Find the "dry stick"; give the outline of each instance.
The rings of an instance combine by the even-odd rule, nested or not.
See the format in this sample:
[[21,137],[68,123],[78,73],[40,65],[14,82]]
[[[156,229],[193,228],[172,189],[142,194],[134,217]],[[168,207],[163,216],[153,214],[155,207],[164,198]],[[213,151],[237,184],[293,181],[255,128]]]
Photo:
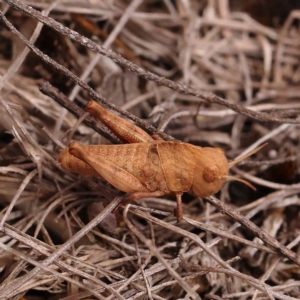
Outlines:
[[[137,8],[141,3],[144,0],[133,0],[126,9],[123,13],[118,23],[110,34],[109,36],[104,43],[104,47],[109,47],[117,37],[121,30],[125,25],[128,21],[131,15]],[[86,81],[86,80],[90,74],[95,68],[98,63],[100,58],[101,58],[101,55],[97,54],[88,65],[85,69],[80,78],[82,81]],[[56,134],[60,129],[62,122],[65,117],[66,111],[64,111],[61,116],[58,120],[55,127],[54,133],[56,136]],[[76,85],[73,89],[70,95],[70,99],[73,101],[76,97],[80,89],[78,85]]]
[[187,217],[183,218],[190,224],[204,231],[212,233],[220,237],[221,237],[233,240],[243,244],[257,249],[265,252],[273,254],[277,254],[276,250],[271,249],[268,247],[252,241],[247,240],[239,236],[230,233],[226,230],[217,228],[218,227],[211,226],[206,224]]
[[100,95],[66,68],[56,62],[48,56],[46,55],[33,45],[13,26],[0,11],[0,17],[10,30],[14,34],[21,40],[37,55],[46,63],[49,64],[64,74],[68,77],[73,81],[79,85],[91,95],[91,97],[97,100],[111,109],[123,115],[136,122],[136,124],[152,134],[159,134],[163,139],[167,140],[171,140],[170,136],[162,132],[158,132],[156,128],[141,120],[141,119],[130,113],[121,109]]
[[[227,100],[210,93],[200,91],[181,84],[178,84],[170,80],[145,70],[137,65],[127,60],[120,55],[110,50],[105,49],[89,39],[70,29],[64,26],[50,17],[44,16],[38,11],[16,0],[2,0],[14,8],[23,12],[30,16],[35,18],[44,24],[67,36],[71,39],[94,51],[110,58],[124,67],[128,69],[144,79],[156,82],[156,83],[170,88],[176,91],[201,98],[210,103],[216,103],[229,108],[241,114],[260,121],[281,123],[300,124],[300,120],[295,119],[271,117],[267,114],[252,111],[240,105],[229,103]],[[48,57],[40,53],[39,56],[46,62],[51,64],[57,68],[57,65],[52,62]],[[66,74],[78,84],[85,89],[86,85],[79,81],[79,78]],[[120,109],[112,104],[108,105],[106,100],[102,98],[101,102],[116,110],[121,113]],[[87,89],[92,96],[97,95],[91,88]],[[36,53],[23,38],[20,39],[24,42]],[[5,17],[0,12],[0,17],[4,20]]]
[[[152,221],[157,224],[172,230],[173,225],[167,224],[163,221],[156,218],[151,215],[147,214],[147,216],[145,219]],[[199,247],[185,253],[184,256],[186,259],[198,254],[199,252],[204,250]],[[165,269],[162,265],[152,269],[146,271],[147,277],[161,271]],[[290,193],[284,190],[282,191],[276,192],[271,195],[272,198],[285,197],[290,195]],[[262,198],[261,197],[260,205],[258,205],[262,207],[266,207],[266,202],[268,203],[270,195]],[[207,245],[209,248],[218,243],[221,239],[219,236],[208,243]],[[262,211],[260,209],[250,211],[245,217],[250,220],[258,211]],[[236,222],[226,230],[229,232],[232,232],[240,226],[240,224]],[[179,263],[179,258],[177,258],[168,263],[173,267]],[[135,213],[140,212],[142,208],[131,205],[133,209],[131,212]],[[181,235],[187,236],[193,240],[191,237],[191,232],[187,235],[184,231]],[[176,228],[175,230],[178,234],[178,230],[182,230]],[[187,221],[189,221],[189,218],[183,218]],[[286,299],[284,295],[281,299]],[[140,214],[137,215],[141,216]]]
[[[105,289],[111,292],[117,299],[124,300],[126,299],[116,291],[112,287],[96,278],[96,277],[82,271],[78,268],[73,267],[63,261],[55,262],[55,264],[64,270],[70,271],[90,281],[89,286],[83,285],[78,281],[74,281],[72,278],[68,277],[61,273],[43,265],[39,262],[33,260],[17,250],[14,254],[19,257],[31,264],[38,267],[41,267],[44,271],[54,275],[65,280],[70,283],[72,283],[86,290],[95,296],[99,299],[107,299],[100,296],[104,289]],[[39,252],[44,255],[49,255],[49,246],[42,244],[38,246],[34,246],[35,241],[30,239],[27,235],[6,224],[5,226],[5,230],[10,233],[10,236],[15,239],[20,241],[24,244]],[[11,294],[9,298],[10,299],[14,296],[20,292],[14,289],[13,293],[15,294]],[[92,282],[95,286],[98,285],[102,288],[95,289],[91,287]],[[9,247],[4,244],[0,243],[0,248]],[[14,249],[10,247],[8,251],[13,253]],[[17,279],[13,280],[16,281]]]
[[233,167],[232,170],[236,173],[240,175],[246,179],[259,185],[267,187],[274,189],[282,189],[280,190],[287,189],[293,189],[295,190],[300,188],[300,183],[292,184],[283,184],[269,181],[252,175],[247,172],[244,172],[240,170],[237,168]]
[[[207,254],[211,257],[224,268],[231,271],[233,275],[240,278],[244,280],[249,284],[263,292],[267,292],[266,290],[270,288],[266,284],[262,283],[257,279],[242,273],[236,270],[225,262],[212,251],[210,250],[208,245],[203,242],[198,236],[192,233],[186,231],[171,224],[165,222],[154,217],[150,215],[135,209],[134,208],[131,212],[145,219],[161,226],[188,238],[193,241]],[[272,290],[272,294],[273,294],[279,299],[287,299],[286,296],[281,295],[277,293],[275,294]],[[150,239],[146,244],[144,240],[143,241],[147,246],[151,246]],[[176,260],[171,261],[174,263],[177,260],[177,263],[180,263],[177,258]],[[171,267],[164,265],[164,267],[170,267],[167,270]],[[170,266],[174,267],[169,262]],[[152,248],[148,248],[152,250]],[[163,266],[162,262],[161,263]]]
[[13,198],[7,210],[0,223],[0,228],[4,228],[3,227],[8,217],[16,203],[19,198],[21,194],[32,179],[38,172],[38,171],[39,170],[35,169],[27,175],[20,186]]
[[274,129],[269,132],[256,141],[256,142],[249,147],[236,157],[235,159],[237,159],[241,157],[249,152],[253,150],[260,145],[266,142],[275,136],[288,129],[291,125],[287,124],[281,124],[281,125]]
[[250,160],[244,161],[239,163],[239,166],[243,166],[244,165],[253,167],[258,166],[269,166],[281,164],[288,162],[293,162],[300,158],[300,157],[299,153],[298,155],[294,155],[287,157],[270,160],[262,160],[258,161],[254,160]]
[[[83,272],[78,266],[80,265],[85,267],[90,268],[91,266],[80,260],[80,258],[73,257],[69,255],[64,253],[63,257],[67,261],[73,261],[77,266],[76,268],[71,265],[64,262],[63,260],[59,261],[56,261],[53,263],[64,270],[67,270],[81,277],[91,281],[93,284],[97,284],[102,291],[106,289],[112,293],[112,296],[116,296],[120,299],[123,299],[122,295],[121,295],[119,290],[114,290],[114,285],[105,284],[105,283],[93,276],[88,273]],[[49,256],[55,248],[48,245],[41,241],[36,239],[29,236],[23,232],[5,223],[5,230],[9,235],[11,237],[45,256]],[[97,266],[97,272],[99,268],[99,270],[104,271],[101,267]],[[121,275],[118,279],[124,279]]]
[[[86,38],[81,36],[77,33],[67,28],[50,18],[44,17],[37,11],[17,1],[14,3],[9,0],[3,0],[7,3],[15,8],[24,12],[31,16],[33,16],[45,24],[53,28],[86,46],[91,49],[109,57],[119,63],[123,66],[128,68],[140,76],[146,79],[155,81],[159,84],[167,86],[177,91],[182,92],[202,98],[211,103],[217,103],[228,107],[235,111],[258,120],[265,121],[269,121],[283,123],[299,124],[299,121],[292,119],[286,119],[272,118],[265,114],[261,113],[257,113],[240,106],[228,103],[224,99],[208,93],[203,93],[185,86],[177,84],[171,81],[146,71],[126,60],[119,55],[109,50],[104,49]],[[17,35],[30,48],[46,62],[51,64],[69,76],[73,80],[84,88],[96,99],[105,104],[109,107],[127,116],[137,122],[142,127],[152,132],[153,127],[146,124],[130,114],[122,111],[117,107],[108,102],[96,93],[84,83],[80,82],[78,78],[61,66],[55,63],[47,56],[42,53],[32,45],[21,35],[16,30],[7,20],[0,12],[0,16],[13,33]],[[291,251],[288,250],[275,239],[264,232],[260,238],[274,239],[276,243],[275,242],[272,246],[279,249],[280,251],[299,265],[299,259],[294,258],[295,254]],[[252,223],[246,220],[247,223],[242,222],[246,226],[253,229]]]
[[[277,266],[280,261],[280,258],[276,258],[271,264],[267,271],[264,273],[260,280],[261,282],[265,282],[271,275],[274,270]],[[299,235],[298,237],[288,244],[287,247],[290,249],[299,243],[300,237]],[[256,289],[255,293],[257,294],[258,292]]]
[[[98,292],[82,283],[71,278],[59,272],[45,266],[24,253],[19,251],[4,244],[0,242],[0,248],[1,248],[6,251],[6,252],[11,253],[34,266],[35,266],[42,269],[47,272],[55,276],[58,278],[64,279],[65,281],[87,290],[96,297],[101,300],[107,299],[102,296]],[[19,291],[13,290],[13,293],[8,296],[2,295],[1,293],[1,299],[11,299],[16,295],[23,291]],[[118,299],[123,299],[125,300],[125,298],[122,297]]]
[[175,278],[178,283],[189,295],[193,299],[201,299],[201,298],[180,276],[173,268],[171,268],[166,259],[165,260],[159,252],[156,246],[154,245],[153,244],[151,240],[146,238],[141,232],[136,229],[134,225],[130,222],[127,216],[128,210],[130,208],[130,204],[127,204],[125,208],[123,214],[124,220],[126,224],[133,234],[136,236],[146,245],[153,255],[155,255],[157,258],[166,269],[173,278]]
[[[120,293],[123,290],[130,284],[133,284],[131,285],[135,286],[134,280],[137,280],[137,278],[136,278],[139,274],[140,273],[142,268],[144,269],[149,263],[152,257],[151,253],[146,259],[140,269],[138,270],[130,277],[122,282],[118,282],[121,283],[122,283],[122,285],[118,287],[119,288],[115,290]],[[113,295],[112,295],[108,297],[107,300],[112,300]]]
[[[6,72],[2,77],[0,80],[0,90],[2,90],[3,86],[16,74],[30,51],[31,50],[25,47],[24,48],[14,61]],[[39,23],[36,27],[29,41],[33,44],[35,43],[43,27],[43,24]],[[58,0],[53,3],[45,10],[42,12],[44,15],[48,15],[53,8],[59,4],[60,0]]]
[[274,78],[276,84],[280,84],[282,81],[283,74],[282,73],[281,67],[283,64],[281,59],[283,55],[284,51],[284,37],[288,32],[289,27],[291,26],[294,20],[295,19],[300,17],[299,12],[300,11],[292,11],[289,15],[280,31],[278,38],[278,41],[275,54]]
[[[66,74],[70,74],[69,77],[82,86],[86,86],[87,89],[93,97],[98,100],[110,107],[121,113],[122,113],[120,109],[116,106],[110,103],[99,95],[84,83],[80,81],[78,77],[77,77],[68,70],[62,66],[55,63],[55,65],[58,69],[66,72]],[[292,260],[298,265],[300,266],[300,260],[295,253],[291,251],[282,245],[275,239],[265,232],[264,232],[263,236],[268,237],[265,241],[266,243],[273,240],[271,246],[278,250]],[[21,40],[37,54],[41,56],[41,58],[47,62],[52,61],[49,57],[45,55],[39,50],[28,42],[28,40],[16,30],[12,24],[4,17],[2,13],[0,13],[0,16],[13,33],[17,35]],[[143,121],[141,125],[141,120],[134,116],[134,118],[131,117],[132,115],[126,112],[123,114],[129,117],[142,127],[152,132],[156,132],[156,129],[152,126],[149,125],[144,122]],[[247,220],[247,223],[243,223],[247,228],[252,229],[257,228],[253,231],[256,232],[258,228],[251,222]],[[161,136],[167,140],[171,140],[170,139],[169,135],[163,134],[167,137]],[[66,28],[67,32],[71,30]],[[63,25],[59,25],[64,29]],[[52,21],[58,24],[58,22]],[[274,244],[274,239],[276,242]],[[107,52],[111,52],[110,50]],[[294,119],[294,123],[296,123]],[[237,212],[234,213],[238,214]]]
[[138,243],[136,236],[132,232],[132,236],[135,247],[140,272],[141,272],[146,288],[148,297],[149,300],[153,300],[152,294],[150,288],[149,282],[145,274],[144,269],[142,262],[142,260]]
[[[49,82],[43,82],[39,87],[40,91],[54,100],[58,103],[63,107],[65,108],[76,117],[79,118],[83,115],[85,111],[73,102],[66,96],[56,88],[52,86]],[[92,128],[101,135],[113,143],[120,143],[117,138],[114,138],[111,134],[104,130],[104,125],[100,126],[101,122],[91,116],[87,116],[83,122],[87,125]]]
[[[265,211],[270,207],[276,204],[275,202],[280,202],[280,200],[290,196],[292,195],[299,194],[300,190],[295,189],[284,189],[282,190],[273,192],[263,197],[258,199],[253,202],[243,206],[236,208],[235,209],[235,210],[240,212],[241,213],[245,211],[249,211],[250,212],[246,213],[245,217],[250,220],[251,219],[257,214],[262,211]],[[223,216],[222,213],[214,213],[209,216],[209,220],[217,219]],[[240,225],[239,223],[235,223],[226,231],[231,232],[239,227]],[[206,217],[201,217],[197,220],[200,221],[207,221]]]
[[215,197],[211,196],[206,198],[205,198],[208,202],[221,211],[222,213],[227,215],[250,230],[258,237],[267,244],[274,249],[278,251],[291,260],[300,267],[300,256],[286,247],[279,242],[272,236],[263,230],[258,227],[253,223],[242,215],[241,213],[234,210],[229,206]]
[[[96,226],[119,205],[122,201],[124,197],[117,197],[105,207],[105,209],[90,222],[83,228],[75,234],[71,238],[45,259],[42,263],[43,266],[48,266],[54,262],[58,258],[75,243],[88,233],[91,230]],[[12,292],[18,288],[25,282],[26,282],[32,278],[41,270],[39,267],[35,267],[35,268],[22,277],[20,277],[16,283],[8,285],[2,289],[0,289],[0,295],[4,298],[9,296]],[[0,229],[5,234],[7,234],[5,226]]]

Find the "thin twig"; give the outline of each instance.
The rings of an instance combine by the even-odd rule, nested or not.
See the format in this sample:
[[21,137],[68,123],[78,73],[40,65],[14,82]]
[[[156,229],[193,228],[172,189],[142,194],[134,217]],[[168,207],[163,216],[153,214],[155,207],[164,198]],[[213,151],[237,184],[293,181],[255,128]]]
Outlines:
[[277,241],[274,237],[270,235],[266,232],[258,227],[238,212],[234,210],[229,206],[215,197],[211,196],[206,198],[208,202],[217,208],[223,213],[229,216],[247,228],[263,241],[270,246],[291,260],[300,267],[300,256],[283,245]]
[[[44,266],[48,266],[54,262],[57,259],[67,250],[79,240],[83,237],[92,229],[96,226],[110,213],[122,202],[123,198],[121,197],[115,199],[97,216],[83,228],[71,237],[69,240],[59,247],[59,249],[54,252],[43,261],[42,264]],[[8,297],[12,292],[14,290],[21,286],[23,283],[29,280],[38,274],[41,270],[40,268],[36,267],[25,275],[19,278],[17,282],[12,285],[8,285],[0,290],[2,297]],[[3,227],[3,233],[8,234]]]
[[[40,91],[44,94],[50,97],[71,113],[78,118],[80,118],[85,113],[83,109],[82,109],[78,106],[66,96],[56,88],[52,86],[49,82],[43,82],[40,86]],[[114,143],[120,143],[117,138],[107,131],[104,130],[104,126],[103,125],[101,126],[99,121],[97,121],[94,117],[90,116],[88,116],[84,119],[83,123],[84,123],[109,140]]]
[[[124,67],[130,70],[139,76],[147,80],[153,81],[160,85],[168,87],[176,91],[201,98],[209,103],[215,103],[229,108],[239,113],[254,119],[265,122],[287,123],[292,124],[300,124],[300,120],[296,119],[280,118],[272,117],[267,114],[252,111],[240,105],[229,103],[227,100],[210,93],[200,91],[172,81],[162,77],[158,76],[153,73],[146,71],[142,68],[124,58],[111,50],[106,49],[87,38],[79,34],[79,33],[64,26],[50,17],[44,16],[39,12],[17,0],[2,0],[14,8],[23,12],[30,16],[35,18],[44,24],[54,29],[86,47],[92,50],[110,58]],[[49,58],[33,49],[32,45],[19,36],[28,46],[46,62],[54,65]],[[94,98],[109,106],[105,99],[101,98],[93,91],[89,91]],[[9,26],[6,19],[1,12],[0,16],[13,33],[16,34],[15,30],[10,24]],[[83,87],[84,86],[78,79],[68,74],[69,77],[78,84]],[[116,107],[110,107],[121,113],[121,111]],[[131,118],[138,123],[138,121],[130,115]],[[148,127],[149,132],[151,127]]]

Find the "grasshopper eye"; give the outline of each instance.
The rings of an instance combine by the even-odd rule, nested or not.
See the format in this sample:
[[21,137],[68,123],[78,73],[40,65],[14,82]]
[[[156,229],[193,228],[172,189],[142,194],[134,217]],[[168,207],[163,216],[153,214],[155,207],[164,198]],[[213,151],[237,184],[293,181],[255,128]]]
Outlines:
[[213,182],[221,176],[219,176],[220,172],[219,167],[215,165],[216,166],[207,167],[203,170],[203,174],[202,176],[205,182],[210,183],[212,183]]

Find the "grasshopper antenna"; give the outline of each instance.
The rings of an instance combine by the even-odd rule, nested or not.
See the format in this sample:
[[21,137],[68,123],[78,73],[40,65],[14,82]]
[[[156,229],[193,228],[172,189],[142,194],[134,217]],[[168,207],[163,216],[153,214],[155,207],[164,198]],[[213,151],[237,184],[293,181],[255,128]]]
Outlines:
[[[242,161],[252,155],[256,153],[266,146],[269,143],[266,143],[256,148],[248,153],[237,159],[229,163],[229,167],[231,167],[236,164]],[[234,181],[238,181],[246,185],[253,190],[256,190],[256,188],[251,184],[247,181],[242,179],[227,175],[222,178],[224,178]]]
[[248,153],[237,159],[232,161],[232,162],[229,163],[229,167],[231,167],[236,164],[242,161],[248,157],[256,153],[266,146],[269,143],[266,143],[256,148]]
[[245,180],[232,176],[227,175],[221,178],[226,178],[228,180],[234,181],[238,181],[244,184],[253,190],[256,191],[256,189],[252,184]]

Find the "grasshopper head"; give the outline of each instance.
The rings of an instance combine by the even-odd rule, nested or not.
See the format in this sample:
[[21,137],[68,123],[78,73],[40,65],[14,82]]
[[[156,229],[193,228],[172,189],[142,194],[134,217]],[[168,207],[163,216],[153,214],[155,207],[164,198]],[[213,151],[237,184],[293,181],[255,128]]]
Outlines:
[[194,175],[194,179],[191,191],[194,195],[201,197],[207,197],[212,195],[218,192],[223,186],[227,179],[230,180],[240,181],[252,189],[256,191],[255,187],[245,180],[234,177],[228,175],[229,168],[234,165],[257,152],[267,145],[267,142],[239,158],[229,163],[222,149],[218,148],[211,148],[207,147],[202,149],[201,154],[198,158],[195,169]]
[[196,164],[194,175],[194,179],[191,191],[193,194],[202,197],[207,197],[216,193],[222,188],[225,182],[228,175],[229,168],[229,164],[225,155],[223,151],[219,148],[211,148],[207,147],[203,148]]

